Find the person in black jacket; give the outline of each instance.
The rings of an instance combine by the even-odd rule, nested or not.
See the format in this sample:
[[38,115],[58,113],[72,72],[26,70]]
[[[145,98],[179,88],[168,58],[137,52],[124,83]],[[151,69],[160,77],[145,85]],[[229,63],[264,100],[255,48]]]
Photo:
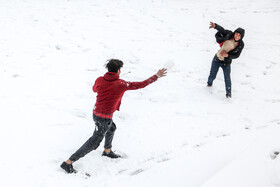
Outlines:
[[229,30],[225,30],[224,28],[217,24],[210,21],[210,25],[209,29],[214,28],[219,31],[215,34],[216,40],[220,45],[220,49],[215,55],[212,62],[210,73],[207,83],[208,86],[211,87],[216,77],[218,71],[220,66],[223,70],[226,90],[226,96],[227,98],[231,98],[231,79],[230,77],[231,67],[230,65],[232,61],[232,59],[235,59],[239,57],[244,47],[244,43],[242,39],[243,39],[245,32],[245,30],[241,28],[238,28],[233,32]]

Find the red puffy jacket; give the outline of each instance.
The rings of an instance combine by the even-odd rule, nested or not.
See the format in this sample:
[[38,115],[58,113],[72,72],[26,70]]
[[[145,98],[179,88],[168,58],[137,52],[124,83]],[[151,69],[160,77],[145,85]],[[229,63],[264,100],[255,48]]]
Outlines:
[[155,75],[144,81],[140,82],[128,82],[119,78],[119,77],[118,73],[108,72],[102,77],[97,78],[93,87],[93,92],[97,92],[97,96],[96,103],[94,107],[94,112],[97,113],[112,115],[116,110],[119,110],[121,102],[122,97],[125,91],[130,90],[134,90],[146,87],[148,85],[156,81],[159,78]]

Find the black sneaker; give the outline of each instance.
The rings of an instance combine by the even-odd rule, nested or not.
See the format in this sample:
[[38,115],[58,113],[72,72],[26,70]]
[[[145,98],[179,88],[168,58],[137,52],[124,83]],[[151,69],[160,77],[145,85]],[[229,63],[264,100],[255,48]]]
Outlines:
[[227,99],[228,98],[232,98],[232,97],[231,93],[227,93],[229,94],[226,94]]
[[76,173],[78,172],[74,169],[72,164],[68,164],[65,162],[64,162],[59,166],[66,171],[68,173]]
[[117,159],[115,158],[120,158],[121,156],[117,154],[112,151],[111,151],[108,153],[107,153],[104,151],[103,150],[102,156],[106,156],[110,158]]
[[212,87],[212,84],[207,83],[207,87]]

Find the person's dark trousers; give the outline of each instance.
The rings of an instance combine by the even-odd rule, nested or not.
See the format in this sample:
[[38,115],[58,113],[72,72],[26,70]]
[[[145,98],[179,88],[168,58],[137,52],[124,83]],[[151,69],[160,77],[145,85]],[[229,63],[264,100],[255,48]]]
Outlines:
[[93,119],[95,123],[95,130],[92,136],[69,158],[72,162],[74,162],[78,160],[82,157],[83,157],[87,154],[93,150],[97,149],[99,146],[104,137],[105,137],[105,143],[104,148],[107,149],[111,149],[112,145],[112,141],[114,136],[114,133],[116,129],[116,126],[112,119],[105,119],[98,117],[97,116],[93,114]]
[[214,80],[215,80],[217,74],[220,67],[223,69],[225,85],[226,90],[226,94],[231,94],[231,80],[230,76],[231,70],[231,65],[229,64],[225,65],[222,61],[220,61],[216,55],[215,55],[212,62],[210,73],[207,84],[211,86],[212,85]]

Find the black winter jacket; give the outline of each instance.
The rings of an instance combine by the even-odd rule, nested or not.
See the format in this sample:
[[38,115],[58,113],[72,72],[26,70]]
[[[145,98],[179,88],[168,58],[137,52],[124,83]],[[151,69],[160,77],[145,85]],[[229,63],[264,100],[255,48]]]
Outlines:
[[231,30],[226,30],[222,27],[219,25],[215,23],[215,29],[219,31],[215,34],[216,40],[218,43],[222,43],[226,40],[229,40],[233,38],[236,31],[237,32],[241,34],[241,38],[238,42],[238,45],[232,50],[228,52],[228,57],[225,57],[224,62],[224,64],[230,64],[232,61],[232,59],[235,59],[239,57],[244,47],[244,43],[242,39],[243,39],[245,32],[245,30],[241,28],[236,29],[234,32],[230,31]]

